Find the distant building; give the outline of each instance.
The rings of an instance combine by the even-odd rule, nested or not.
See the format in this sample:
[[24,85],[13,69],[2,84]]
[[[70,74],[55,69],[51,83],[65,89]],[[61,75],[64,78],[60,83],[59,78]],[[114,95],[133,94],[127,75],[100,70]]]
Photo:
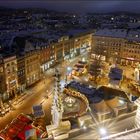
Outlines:
[[25,54],[25,68],[26,82],[26,86],[29,86],[33,84],[39,80],[40,78],[40,64],[39,55],[39,51],[37,50],[33,50],[35,51],[31,51]]
[[95,31],[97,32],[93,34],[92,43],[92,52],[91,57],[95,57],[95,55],[101,56],[102,58],[103,59],[111,63],[119,63],[123,65],[134,65],[138,62],[140,62],[140,54],[139,56],[140,50],[140,36],[139,32],[126,30],[116,29],[105,29],[101,30]]
[[0,58],[0,95],[2,100],[4,96],[5,93],[6,95],[6,83],[5,76],[4,65],[3,60],[4,59]]
[[42,73],[48,69],[53,65],[54,61],[54,47],[50,46],[51,45],[47,45],[45,46],[41,46],[40,49],[40,61],[41,73]]
[[[92,40],[92,35],[93,31],[86,32],[82,30],[71,30],[63,34],[63,36],[58,34],[60,33],[56,33],[55,37],[47,35],[47,38],[43,38],[41,38],[42,34],[45,37],[46,37],[46,34],[40,33],[34,34],[31,36],[20,35],[16,37],[12,37],[12,41],[8,40],[7,44],[10,44],[8,43],[9,41],[11,45],[6,48],[2,54],[4,53],[4,56],[7,56],[6,52],[12,56],[5,57],[0,59],[0,78],[1,76],[0,83],[0,89],[2,96],[3,99],[5,100],[15,96],[20,92],[23,92],[26,87],[30,86],[38,81],[43,75],[46,70],[52,67],[58,63],[60,63],[65,60],[69,60],[69,59],[84,53],[89,49],[90,49]],[[57,37],[56,39],[56,35],[58,35]]]
[[17,70],[18,80],[19,88],[19,92],[23,92],[25,90],[26,86],[26,81],[25,68],[25,56],[23,55],[19,56],[21,57],[17,56]]
[[20,85],[19,89],[22,91],[24,90],[26,86],[29,86],[33,84],[39,80],[40,78],[40,54],[38,48],[37,50],[37,46],[34,42],[30,36],[26,36],[24,37],[16,37],[13,42],[13,44],[11,50],[14,53],[18,56],[18,78]]
[[5,81],[6,87],[6,94],[4,94],[4,99],[12,98],[16,96],[17,96],[18,88],[18,83],[17,68],[17,60],[16,56],[7,56],[3,58],[4,68]]

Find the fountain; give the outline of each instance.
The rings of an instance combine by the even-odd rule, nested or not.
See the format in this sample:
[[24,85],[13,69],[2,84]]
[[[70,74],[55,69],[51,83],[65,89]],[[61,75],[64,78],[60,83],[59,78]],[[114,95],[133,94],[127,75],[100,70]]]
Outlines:
[[65,98],[64,102],[66,103],[67,107],[73,107],[76,102],[76,99],[73,97],[69,96]]

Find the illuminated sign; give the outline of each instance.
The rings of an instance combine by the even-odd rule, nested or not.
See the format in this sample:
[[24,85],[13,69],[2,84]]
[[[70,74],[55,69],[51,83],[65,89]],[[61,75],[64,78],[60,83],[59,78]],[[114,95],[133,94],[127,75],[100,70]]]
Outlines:
[[3,71],[3,67],[0,67],[0,73],[4,72]]

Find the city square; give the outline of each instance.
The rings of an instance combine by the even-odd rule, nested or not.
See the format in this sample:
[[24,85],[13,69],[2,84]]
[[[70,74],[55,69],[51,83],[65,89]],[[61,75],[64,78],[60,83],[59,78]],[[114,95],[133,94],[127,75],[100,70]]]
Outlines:
[[117,13],[106,14],[86,13],[86,15],[52,11],[42,9],[10,9],[11,13],[3,8],[0,12],[2,16],[0,24],[1,25],[0,42],[0,139],[5,140],[27,140],[31,139],[35,140],[64,139],[76,140],[87,139],[129,139],[139,139],[140,121],[140,73],[140,37],[139,26],[140,18],[139,14]]

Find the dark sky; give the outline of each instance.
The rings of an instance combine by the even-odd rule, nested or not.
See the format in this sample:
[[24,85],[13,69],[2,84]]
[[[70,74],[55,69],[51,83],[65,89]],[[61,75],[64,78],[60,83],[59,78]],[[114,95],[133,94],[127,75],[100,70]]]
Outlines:
[[121,11],[128,11],[133,12],[140,13],[140,0],[0,0],[0,6],[4,7],[17,8],[25,8],[34,7],[43,8],[61,11],[75,12],[79,12],[83,13],[88,12],[104,12]]

